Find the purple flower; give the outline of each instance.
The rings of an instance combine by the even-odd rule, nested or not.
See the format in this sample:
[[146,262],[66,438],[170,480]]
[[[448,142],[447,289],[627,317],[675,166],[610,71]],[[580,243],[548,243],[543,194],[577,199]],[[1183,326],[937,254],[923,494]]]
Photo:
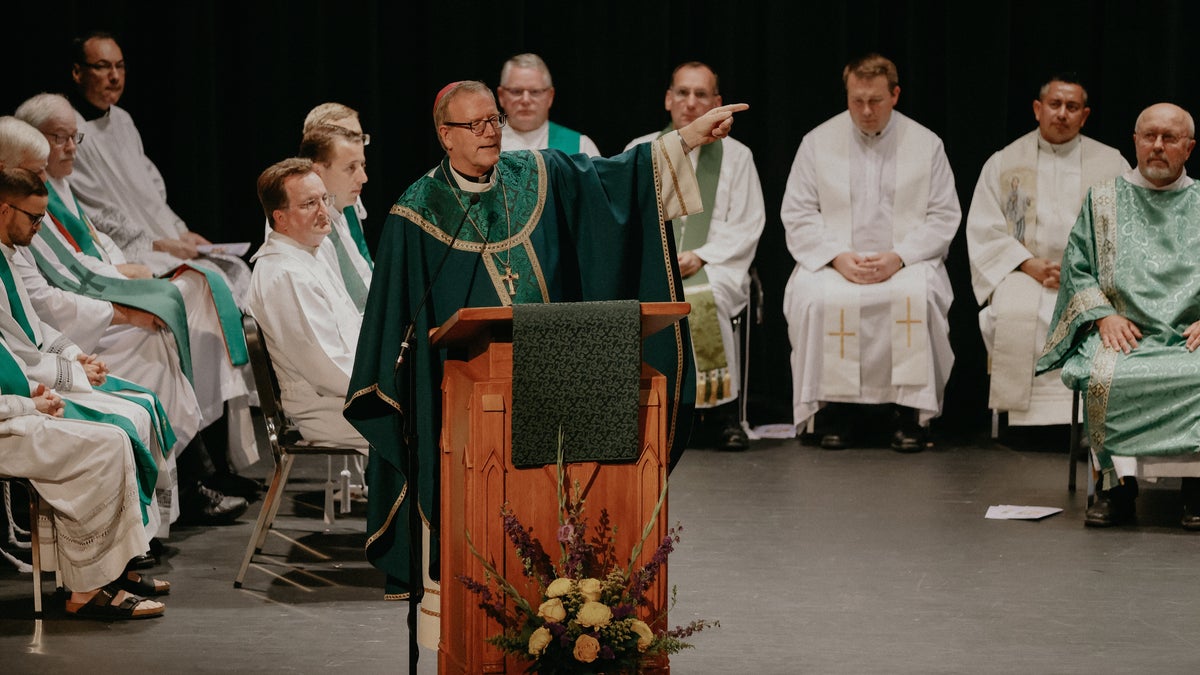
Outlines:
[[628,604],[623,604],[615,606],[612,610],[613,621],[618,621],[632,616],[634,612],[634,608]]
[[574,537],[574,526],[569,523],[561,525],[558,529],[557,540],[564,543],[568,542]]
[[606,645],[602,645],[597,656],[601,659],[606,660],[611,660],[615,658],[615,654],[610,646]]

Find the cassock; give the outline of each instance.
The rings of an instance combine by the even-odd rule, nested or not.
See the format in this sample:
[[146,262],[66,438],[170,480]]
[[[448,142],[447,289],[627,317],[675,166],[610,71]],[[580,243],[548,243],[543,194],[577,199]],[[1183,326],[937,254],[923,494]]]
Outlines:
[[[503,153],[487,184],[472,183],[454,173],[447,158],[411,186],[394,206],[384,226],[353,371],[345,415],[372,445],[369,461],[368,558],[387,573],[388,598],[404,597],[408,583],[407,450],[401,443],[401,399],[394,378],[399,347],[409,320],[416,318],[415,347],[409,356],[415,375],[414,414],[421,473],[415,482],[422,519],[435,530],[439,521],[436,509],[443,353],[431,349],[427,334],[463,307],[636,298],[645,301],[683,301],[672,236],[664,221],[700,209],[698,190],[676,132],[611,159],[593,159],[552,150]],[[643,342],[643,359],[667,377],[668,443],[676,460],[690,432],[695,383],[686,321]],[[436,280],[432,276],[468,206],[472,191],[480,195]],[[432,283],[429,302],[413,317],[421,296]],[[426,549],[436,562],[436,544]]]
[[142,519],[134,460],[128,437],[118,428],[102,423],[54,417],[37,412],[22,371],[10,353],[0,345],[0,461],[0,475],[27,478],[44,501],[49,504],[56,533],[55,548],[43,547],[43,555],[50,554],[57,564],[43,564],[44,569],[59,569],[65,588],[86,592],[104,585],[122,576],[129,561],[149,550],[149,538]]
[[[199,429],[227,416],[229,458],[238,470],[257,462],[259,456],[249,411],[252,391],[240,311],[223,279],[184,262],[168,280],[127,280],[116,266],[127,262],[123,253],[108,236],[94,228],[89,213],[82,208],[67,177],[47,181],[50,198],[47,219],[27,249],[20,251],[14,260],[37,314],[87,352],[97,351],[117,371],[161,394],[182,445],[186,445]],[[184,341],[164,330],[156,334],[130,326],[111,326],[111,302],[136,306],[161,315],[154,304],[140,302],[151,293],[182,301]],[[190,381],[179,382],[178,373],[155,365],[165,359],[157,345],[143,353],[143,346],[152,341],[170,341],[176,371],[182,369]],[[189,421],[198,406],[199,420]],[[185,384],[192,393],[179,391]]]
[[[733,137],[726,137],[689,154],[697,179],[703,205],[702,213],[677,218],[672,221],[676,244],[680,252],[691,251],[706,262],[701,270],[683,280],[685,297],[693,305],[689,321],[698,376],[696,405],[700,408],[712,407],[738,398],[741,379],[739,349],[731,321],[748,305],[750,288],[749,272],[765,222],[765,213],[761,186],[751,150]],[[626,146],[626,150],[661,136],[665,132],[655,132],[635,139]],[[715,312],[704,312],[706,306],[712,306]]]
[[282,408],[306,440],[358,447],[366,454],[367,442],[342,415],[360,333],[361,317],[350,298],[328,268],[318,262],[318,249],[307,247],[278,232],[272,232],[253,258],[254,266],[248,300],[250,311],[262,329],[280,387]]
[[[893,403],[917,409],[922,423],[940,414],[943,392],[954,358],[949,342],[947,315],[953,296],[944,261],[961,216],[952,173],[941,140],[932,132],[893,109],[888,125],[877,135],[862,134],[845,111],[805,135],[790,171],[781,211],[789,250],[797,262],[785,289],[784,304],[792,350],[794,424],[801,425],[819,409],[821,402]],[[852,284],[829,264],[846,250],[862,254],[895,251],[905,265],[886,282],[868,285]]]
[[1130,166],[1117,150],[1080,134],[1064,144],[1051,144],[1035,129],[993,155],[984,165],[972,199],[966,227],[972,282],[977,302],[983,306],[979,315],[981,333],[990,356],[989,408],[1008,412],[1010,425],[1064,424],[1070,421],[1071,395],[1056,371],[1034,377],[1036,358],[1040,355],[1058,294],[1057,289],[1046,288],[1017,268],[1033,256],[1059,262],[1088,187],[1126,172]]
[[72,181],[76,195],[97,228],[112,237],[131,260],[148,266],[157,275],[168,274],[180,265],[186,263],[205,267],[222,275],[240,305],[248,288],[250,269],[239,257],[217,253],[203,254],[194,260],[186,261],[152,249],[154,240],[179,239],[188,229],[187,224],[168,206],[165,183],[155,164],[145,154],[140,135],[129,113],[115,105],[103,112],[75,99],[77,128],[86,135],[88,143],[78,146]]
[[601,153],[594,141],[584,134],[553,122],[547,121],[535,129],[525,132],[519,131],[510,126],[504,129],[501,144],[502,151],[557,149],[569,154],[582,153],[592,157],[600,157]]
[[[1200,353],[1187,351],[1182,331],[1200,318],[1200,231],[1200,188],[1186,174],[1162,189],[1150,185],[1136,169],[1092,187],[1072,231],[1063,258],[1061,287],[1043,354],[1037,363],[1039,374],[1061,367],[1063,383],[1084,393],[1086,429],[1104,490],[1113,488],[1119,476],[1148,477],[1200,477],[1200,430],[1195,423],[1200,414]],[[1093,322],[1115,313],[1138,325],[1143,337],[1129,354],[1104,347]]]

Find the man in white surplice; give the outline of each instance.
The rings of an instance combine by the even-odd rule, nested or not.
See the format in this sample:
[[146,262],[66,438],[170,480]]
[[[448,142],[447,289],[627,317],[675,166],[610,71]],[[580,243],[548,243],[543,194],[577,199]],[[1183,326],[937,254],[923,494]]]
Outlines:
[[367,178],[363,135],[340,125],[318,125],[305,132],[297,156],[312,160],[314,169],[336,202],[329,212],[331,229],[318,248],[317,257],[326,263],[352,299],[358,314],[363,312],[373,273],[373,263],[365,251],[361,222],[353,219],[357,218],[356,206]]
[[[825,403],[894,404],[896,420],[892,448],[912,453],[926,446],[925,423],[940,414],[944,389],[953,361],[946,318],[953,294],[943,262],[961,216],[952,173],[939,137],[894,109],[901,91],[893,62],[873,54],[851,62],[843,71],[849,109],[806,134],[796,154],[780,210],[789,249],[797,263],[785,290],[784,304],[792,350],[794,424],[801,426]],[[846,406],[839,405],[821,442],[829,450],[848,446],[853,424]]]
[[240,305],[249,283],[249,267],[239,257],[218,253],[200,253],[196,247],[211,244],[206,238],[191,230],[167,204],[165,183],[156,166],[144,152],[141,136],[128,112],[116,105],[122,96],[125,84],[125,60],[122,51],[111,35],[97,32],[75,41],[72,77],[78,88],[71,95],[80,129],[88,137],[88,144],[79,146],[73,181],[76,195],[97,228],[112,237],[129,260],[146,265],[157,275],[167,274],[185,262],[216,271],[223,276]]
[[555,148],[569,154],[583,153],[593,157],[601,156],[598,147],[588,136],[550,121],[549,114],[555,95],[555,91],[550,72],[544,61],[537,54],[527,53],[514,56],[503,65],[496,93],[499,104],[507,116],[508,126],[501,140],[501,149],[505,151]]
[[334,201],[308,159],[292,158],[269,167],[258,177],[258,196],[273,230],[253,258],[254,267],[248,299],[251,313],[260,324],[280,386],[282,407],[306,440],[352,446],[367,454],[368,442],[343,418],[342,411],[350,381],[362,318],[332,271],[317,261],[317,250],[331,229],[328,208]]
[[1044,345],[1057,296],[1063,250],[1088,188],[1130,170],[1120,151],[1079,134],[1090,113],[1086,89],[1070,75],[1053,76],[1041,88],[1032,108],[1039,127],[992,155],[983,168],[972,199],[966,227],[973,288],[977,302],[984,306],[978,315],[982,336],[990,356],[989,408],[1006,412],[1011,425],[1063,424],[1069,422],[1072,392],[1062,383],[1058,369],[1035,377],[1035,362]]
[[[730,320],[744,310],[749,301],[750,282],[749,271],[765,221],[762,191],[751,149],[730,136],[689,154],[699,183],[705,211],[673,221],[685,296],[693,306],[690,323],[698,373],[696,410],[716,410],[721,427],[718,447],[728,450],[747,449],[749,440],[739,424],[736,405],[741,380],[738,345]],[[721,103],[717,75],[705,64],[693,61],[679,65],[674,71],[663,104],[671,116],[671,127],[633,139],[625,149],[653,140],[671,130],[682,128]],[[704,312],[705,307],[714,307],[716,312]]]

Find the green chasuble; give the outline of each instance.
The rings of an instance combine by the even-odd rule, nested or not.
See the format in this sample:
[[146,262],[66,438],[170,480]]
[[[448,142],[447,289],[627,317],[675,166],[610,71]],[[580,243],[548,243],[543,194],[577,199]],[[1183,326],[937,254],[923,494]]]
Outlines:
[[[1197,454],[1200,444],[1200,351],[1188,352],[1182,332],[1200,317],[1200,218],[1200,184],[1172,191],[1147,190],[1119,178],[1092,187],[1071,234],[1063,258],[1060,290],[1038,373],[1061,367],[1063,383],[1084,393],[1087,433],[1100,463],[1104,490],[1117,483],[1111,456],[1164,456]],[[1122,315],[1138,326],[1143,335],[1129,355],[1104,347],[1093,322],[1112,314]]]
[[[470,194],[457,188],[447,159],[411,186],[394,206],[383,228],[344,415],[372,444],[369,463],[368,558],[388,575],[387,592],[389,598],[402,598],[408,589],[409,542],[406,481],[407,451],[419,452],[420,472],[415,483],[422,518],[435,533],[430,553],[433,577],[437,577],[438,480],[443,353],[430,349],[427,334],[461,308],[529,303],[612,300],[679,301],[683,299],[672,234],[660,221],[655,167],[649,143],[610,159],[569,156],[557,150],[502,153],[490,189],[482,193],[416,321],[415,346],[409,360],[415,370],[416,396],[412,410],[401,410],[393,370],[405,329],[469,203]],[[686,320],[644,341],[643,359],[668,378],[668,442],[676,461],[690,433],[695,382]],[[401,439],[401,414],[414,414],[418,448],[405,448]]]

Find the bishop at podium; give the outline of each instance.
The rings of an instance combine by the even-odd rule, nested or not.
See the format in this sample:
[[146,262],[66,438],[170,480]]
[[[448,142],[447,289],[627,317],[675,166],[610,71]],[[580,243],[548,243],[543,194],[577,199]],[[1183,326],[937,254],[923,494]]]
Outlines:
[[[406,598],[410,585],[408,516],[414,484],[422,521],[436,534],[443,355],[430,348],[427,334],[463,307],[601,300],[683,301],[670,220],[702,209],[688,151],[728,135],[734,112],[748,108],[744,103],[716,108],[686,127],[609,159],[545,150],[499,153],[505,116],[498,111],[492,91],[482,82],[462,81],[445,86],[436,96],[432,118],[447,157],[413,184],[394,205],[383,229],[345,411],[346,417],[373,445],[369,461],[368,559],[387,574],[387,598]],[[682,322],[645,341],[643,359],[667,377],[668,444],[676,461],[688,438],[696,380],[687,323]],[[416,396],[406,410],[394,376],[400,347],[409,321],[415,322],[415,344],[407,359],[414,371]],[[402,416],[413,415],[417,447],[407,448],[401,434]],[[406,478],[409,450],[419,453],[419,475],[410,483]],[[430,569],[436,579],[437,545],[430,544]]]

